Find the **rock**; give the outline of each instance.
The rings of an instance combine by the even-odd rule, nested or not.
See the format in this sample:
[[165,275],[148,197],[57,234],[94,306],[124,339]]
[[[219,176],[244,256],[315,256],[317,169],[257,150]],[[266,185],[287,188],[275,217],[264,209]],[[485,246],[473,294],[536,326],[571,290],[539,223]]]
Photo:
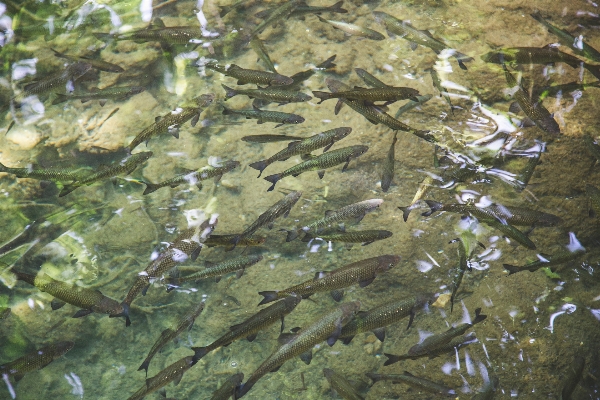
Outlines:
[[31,126],[14,126],[8,133],[6,137],[9,141],[19,146],[21,150],[29,150],[36,146],[42,139],[42,135],[35,128]]

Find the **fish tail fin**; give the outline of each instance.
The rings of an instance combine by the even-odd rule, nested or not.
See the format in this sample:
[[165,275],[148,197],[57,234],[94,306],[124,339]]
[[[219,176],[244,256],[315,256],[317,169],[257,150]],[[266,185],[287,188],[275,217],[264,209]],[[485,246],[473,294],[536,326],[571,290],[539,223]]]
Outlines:
[[78,185],[74,184],[64,185],[58,196],[59,197],[63,197],[67,195],[79,187]]
[[202,358],[207,354],[208,354],[208,348],[206,347],[192,347],[191,350],[193,350],[195,353],[193,357],[196,362]]
[[422,216],[429,216],[438,211],[443,207],[443,204],[435,201],[429,200],[425,200],[425,201],[430,208],[430,211],[423,213],[422,212]]
[[149,360],[144,360],[144,361],[138,369],[138,371],[143,370],[141,369],[145,370],[147,377],[147,375],[149,364]]
[[593,75],[598,79],[600,79],[600,66],[594,65],[585,64],[584,67]]
[[276,291],[263,291],[258,294],[264,297],[260,303],[258,304],[259,306],[265,304],[272,302],[278,299],[278,292]]
[[343,2],[343,0],[336,3],[329,7],[329,12],[340,13],[348,13],[348,10],[342,8]]
[[300,235],[299,230],[283,230],[287,232],[286,241],[287,242],[289,242],[294,240]]
[[129,315],[129,311],[130,307],[129,304],[124,301],[124,302],[121,303],[123,310],[121,313],[115,314],[110,314],[108,318],[124,317],[126,321],[126,327],[128,327],[131,325],[131,321]]
[[69,96],[64,94],[57,93],[57,97],[53,100],[52,104],[54,105],[59,104],[65,102],[69,99]]
[[403,357],[387,353],[384,353],[384,354],[387,358],[386,362],[385,360],[384,366],[390,365],[395,363],[403,359]]
[[14,274],[17,280],[23,281],[33,286],[35,286],[35,275],[25,273],[17,271],[13,269],[9,271]]
[[280,174],[275,174],[266,177],[262,179],[264,179],[273,184],[272,185],[267,191],[273,191],[277,182],[281,179]]
[[487,315],[481,314],[481,308],[477,308],[475,311],[475,318],[472,322],[473,326],[474,325],[485,320],[487,317]]
[[160,188],[161,187],[157,184],[155,184],[148,182],[143,181],[143,182],[146,186],[145,191],[144,189],[143,195],[145,195],[154,192]]
[[228,99],[237,95],[238,94],[237,91],[223,84],[222,85],[223,89],[225,89],[226,93],[226,99]]
[[53,48],[50,47],[50,50],[53,52],[54,56],[61,58],[65,58],[65,55],[59,52]]
[[222,114],[225,115],[230,115],[234,114],[231,110],[225,107],[223,107],[223,109]]
[[321,101],[317,104],[319,104],[326,100],[331,98],[332,93],[325,92],[321,91],[312,91],[313,95]]
[[8,166],[7,168],[4,164],[0,163],[0,172],[7,172],[8,168]]
[[267,160],[263,160],[249,164],[250,167],[259,171],[260,172],[258,176],[259,177],[260,177],[264,169],[269,165],[266,161]]
[[373,384],[369,386],[371,386],[382,379],[380,375],[378,374],[368,373],[364,374],[373,381]]
[[411,206],[399,206],[398,209],[400,209],[403,213],[403,219],[406,223],[409,216],[409,215],[412,210],[410,207]]
[[316,237],[309,233],[306,233],[302,239],[301,241],[304,242],[308,242],[314,239]]
[[508,264],[503,264],[504,269],[506,269],[509,273],[509,275],[511,275],[520,271],[521,270],[520,267],[515,266]]
[[536,20],[542,23],[544,23],[545,22],[542,17],[540,12],[538,11],[540,10],[536,10],[535,12],[530,14],[531,17]]
[[333,68],[337,65],[333,63],[334,59],[335,61],[336,55],[333,55],[333,56],[329,58],[320,64],[319,64],[315,67],[318,69],[328,69]]

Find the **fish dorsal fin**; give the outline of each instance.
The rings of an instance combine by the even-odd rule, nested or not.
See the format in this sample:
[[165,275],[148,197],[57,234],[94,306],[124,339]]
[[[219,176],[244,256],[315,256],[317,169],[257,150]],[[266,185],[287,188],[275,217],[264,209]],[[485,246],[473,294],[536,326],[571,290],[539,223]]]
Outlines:
[[253,110],[257,111],[261,111],[257,106],[253,104]]
[[419,31],[430,38],[434,39],[433,35],[427,30],[421,30]]
[[148,25],[148,29],[159,28],[165,28],[166,26],[161,18],[156,18]]
[[407,371],[404,371],[404,375],[410,376],[413,377],[414,375]]
[[358,86],[354,86],[354,89],[357,90],[367,90],[367,88],[362,87]]
[[290,149],[294,147],[300,143],[300,141],[293,141],[289,143],[288,144],[288,149]]
[[370,312],[366,311],[358,311],[358,313],[356,315],[357,318],[363,318]]

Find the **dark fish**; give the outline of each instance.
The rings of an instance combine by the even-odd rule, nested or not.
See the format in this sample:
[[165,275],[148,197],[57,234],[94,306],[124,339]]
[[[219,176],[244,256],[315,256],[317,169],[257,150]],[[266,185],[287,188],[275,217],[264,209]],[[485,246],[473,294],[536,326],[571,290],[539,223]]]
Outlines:
[[192,107],[178,108],[163,116],[155,118],[155,123],[149,126],[140,132],[127,147],[127,151],[130,153],[140,144],[144,142],[148,143],[151,138],[168,132],[176,138],[179,138],[179,128],[191,119],[192,128],[196,125],[203,110],[214,101],[215,94],[204,94],[195,99],[198,107]]
[[259,262],[264,258],[260,255],[255,255],[253,256],[243,256],[224,261],[220,263],[205,262],[206,268],[202,270],[192,274],[184,276],[174,276],[165,278],[164,282],[167,286],[167,291],[171,290],[185,282],[196,281],[209,278],[216,278],[216,282],[219,282],[222,276],[235,271],[237,278],[241,277],[245,271],[245,269]]
[[433,295],[428,293],[422,293],[415,296],[384,302],[368,311],[362,311],[357,314],[355,318],[346,325],[341,331],[340,338],[344,344],[349,344],[356,334],[372,331],[379,340],[383,342],[385,338],[385,327],[397,322],[406,317],[410,317],[407,329],[412,325],[417,310],[433,300]]
[[[347,9],[342,9],[343,1],[340,1],[330,6],[326,6],[320,7],[309,6],[301,3],[290,15],[290,17],[303,17],[308,14],[319,14],[324,12],[341,13],[348,13]],[[255,14],[255,17],[262,19],[267,18],[274,10],[265,10]]]
[[262,40],[257,36],[253,36],[249,43],[251,47],[257,55],[263,62],[267,68],[269,70],[274,73],[278,73],[277,72],[274,65],[266,49]]
[[7,307],[0,307],[0,320],[5,319],[10,315],[11,311],[11,309]]
[[595,142],[594,138],[590,135],[586,133],[586,134],[583,135],[583,140],[586,145],[587,148],[591,155],[595,158],[597,162],[600,162],[600,145]]
[[423,378],[417,377],[406,371],[402,374],[385,375],[368,373],[366,375],[376,383],[379,381],[388,381],[397,384],[405,384],[415,388],[444,397],[451,397],[455,398],[457,395],[455,390],[442,384]]
[[560,95],[577,91],[584,91],[589,88],[600,88],[600,80],[590,83],[583,83],[573,82],[565,84],[559,84],[555,85],[547,86],[540,88],[538,97],[538,101],[542,101],[547,97],[558,97],[560,93]]
[[290,90],[300,90],[302,83],[314,75],[318,71],[323,71],[334,68],[337,65],[333,63],[337,55],[333,55],[323,62],[317,65],[313,68],[297,73],[291,76],[291,78],[293,81],[291,84],[280,86],[280,88]]
[[204,66],[230,77],[238,79],[237,84],[242,85],[252,83],[259,85],[272,85],[276,86],[281,85],[289,85],[294,82],[292,78],[276,73],[242,68],[234,64],[229,65],[229,67],[224,67],[214,63],[209,63]]
[[56,57],[67,59],[71,61],[77,62],[81,62],[89,64],[95,69],[102,71],[109,72],[118,73],[126,71],[119,66],[102,60],[92,59],[91,58],[72,55],[68,55],[57,51],[51,48],[50,49]]
[[417,208],[419,202],[431,186],[433,182],[433,178],[431,176],[427,175],[420,185],[411,203],[411,205],[407,206],[402,206],[398,207],[403,213],[403,218],[406,223],[410,213],[413,209]]
[[460,238],[453,240],[458,243],[458,264],[454,270],[453,275],[453,280],[451,286],[451,290],[452,288],[450,303],[451,301],[451,312],[453,311],[453,307],[456,297],[456,293],[457,293],[463,278],[464,274],[468,267],[468,260],[466,247],[464,241]]
[[221,86],[225,89],[226,93],[225,97],[228,99],[238,95],[245,95],[251,98],[266,100],[270,102],[275,102],[280,104],[284,104],[296,102],[305,102],[311,100],[312,97],[303,93],[294,91],[270,87],[262,89],[233,89],[223,84]]
[[389,86],[385,88],[361,88],[357,87],[353,90],[331,93],[319,91],[312,91],[313,95],[321,100],[318,104],[319,104],[326,100],[336,98],[341,98],[364,101],[368,104],[371,104],[376,101],[384,101],[386,105],[391,104],[399,100],[411,99],[415,99],[419,92],[414,89],[406,87],[391,87]]
[[[451,48],[436,37],[435,39],[428,30],[418,30],[409,23],[398,19],[384,12],[376,11],[372,13],[377,21],[385,26],[389,36],[398,36],[410,42],[413,50],[419,45],[430,48],[437,54],[446,49]],[[468,69],[463,63],[473,61],[473,58],[467,56],[455,50],[452,55],[457,61],[461,69],[466,70]]]
[[367,85],[376,88],[387,88],[392,86],[387,85],[363,69],[359,68],[355,68],[355,71]]
[[334,143],[346,137],[352,132],[352,128],[346,127],[341,127],[322,132],[307,138],[292,142],[288,144],[288,147],[280,151],[267,159],[256,162],[249,165],[250,167],[260,171],[259,177],[260,177],[264,169],[275,161],[284,161],[295,155],[299,155],[311,153],[313,151],[322,148],[324,153],[331,148]]
[[557,62],[563,62],[577,69],[582,61],[572,55],[562,52],[552,45],[548,45],[540,48],[536,47],[522,47],[504,48],[481,55],[482,60],[488,63],[501,64],[551,64]]
[[137,167],[145,162],[152,156],[153,152],[142,152],[133,154],[121,160],[110,165],[111,166],[100,167],[97,171],[87,174],[82,178],[64,186],[58,197],[62,197],[70,193],[79,187],[89,185],[98,181],[112,178],[119,175],[128,175],[134,171]]
[[264,135],[255,135],[245,136],[240,139],[243,141],[253,143],[267,143],[283,141],[299,141],[305,138],[295,136],[281,135],[272,135],[266,134]]
[[141,292],[144,295],[152,282],[160,279],[169,271],[177,265],[185,261],[189,258],[193,261],[197,258],[204,243],[216,226],[217,221],[215,217],[212,217],[203,221],[197,226],[183,230],[176,238],[167,249],[160,254],[156,259],[152,260],[144,270],[137,274],[136,279],[123,302],[123,315],[128,317],[131,303]]
[[108,99],[122,100],[145,91],[145,87],[135,86],[129,86],[127,87],[113,87],[105,89],[92,88],[90,92],[84,93],[75,93],[68,95],[57,93],[57,97],[52,102],[53,105],[65,102],[69,100],[81,100],[81,103],[85,103],[94,100],[99,100],[99,104],[103,107],[107,100]]
[[196,319],[204,309],[206,303],[202,302],[190,312],[187,314],[175,324],[174,328],[168,328],[162,331],[160,336],[154,344],[146,358],[138,369],[138,371],[145,370],[147,377],[148,368],[152,359],[169,341],[174,340],[186,329],[191,329]]
[[26,95],[42,94],[53,91],[65,91],[67,83],[75,81],[89,71],[93,67],[88,63],[79,62],[68,65],[65,69],[61,71],[24,86],[24,91]]
[[586,184],[586,192],[591,201],[592,209],[596,215],[597,218],[600,218],[600,189],[590,184]]
[[276,25],[279,21],[287,19],[296,8],[304,3],[305,4],[303,0],[289,0],[282,3],[273,10],[254,30],[251,35],[255,36],[263,31],[267,26],[272,25]]
[[253,110],[236,110],[225,108],[222,113],[225,115],[239,115],[243,116],[247,119],[257,119],[257,124],[261,124],[265,122],[275,122],[279,124],[274,127],[276,128],[288,124],[297,124],[302,123],[306,120],[299,115],[281,112],[261,110],[253,105]]
[[509,275],[519,272],[524,271],[534,272],[541,268],[548,268],[575,260],[586,253],[586,249],[580,246],[572,249],[563,249],[551,255],[544,254],[538,256],[538,260],[529,263],[521,267],[514,266],[509,264],[503,264],[504,268],[509,271]]
[[240,0],[236,2],[226,6],[218,6],[220,10],[218,15],[222,18],[229,13],[233,11],[236,11],[241,8],[245,8],[254,4],[256,2],[253,0]]
[[426,95],[420,96],[422,95],[416,96],[415,100],[411,99],[405,104],[398,109],[394,117],[397,119],[398,118],[403,114],[411,110],[416,107],[421,105],[429,101],[433,96],[428,94]]
[[264,297],[259,305],[265,304],[292,295],[298,295],[307,298],[316,293],[330,291],[334,300],[339,302],[344,294],[342,289],[357,284],[362,288],[371,284],[378,275],[387,271],[397,265],[402,257],[393,255],[384,255],[366,259],[349,264],[329,272],[316,272],[314,279],[309,280],[302,283],[280,291],[263,291],[258,293]]
[[225,334],[206,347],[191,347],[195,352],[195,358],[200,359],[210,352],[223,346],[227,346],[233,342],[245,338],[251,342],[256,338],[257,333],[265,329],[278,322],[281,322],[281,332],[283,332],[285,316],[292,312],[302,299],[298,296],[289,296],[261,310],[241,323],[231,326]]
[[[204,245],[208,247],[214,247],[218,246],[223,247],[230,247],[233,241],[239,234],[230,234],[228,235],[212,235],[205,241]],[[240,239],[237,245],[242,247],[251,246],[258,246],[262,245],[266,241],[266,237],[245,237]]]
[[375,241],[386,239],[392,236],[392,232],[385,230],[366,230],[362,231],[358,231],[321,234],[315,234],[307,233],[302,240],[304,242],[308,242],[314,239],[318,238],[328,242],[338,242],[351,244],[354,243],[360,243],[364,246],[372,243]]
[[492,376],[487,384],[483,387],[481,391],[472,397],[471,400],[493,400],[494,396],[499,384],[499,380],[497,376]]
[[535,155],[531,156],[521,172],[517,175],[517,179],[515,185],[517,191],[523,191],[527,186],[538,164],[542,154],[545,150],[545,143],[540,143],[539,151]]
[[529,239],[527,235],[516,228],[510,224],[496,220],[491,219],[481,221],[483,222],[491,227],[496,229],[503,233],[507,237],[512,239],[523,246],[529,249],[534,250],[536,249],[536,245]]
[[98,40],[107,40],[111,39],[122,40],[131,40],[139,43],[152,42],[154,41],[169,45],[185,45],[190,44],[195,45],[203,43],[203,37],[200,27],[186,26],[176,26],[166,27],[160,18],[157,18],[146,28],[131,32],[116,35],[104,33],[92,33]]
[[235,236],[231,242],[235,246],[241,242],[245,238],[252,236],[260,228],[265,226],[272,228],[274,221],[281,216],[287,217],[292,207],[295,205],[302,195],[302,192],[297,191],[293,191],[280,200],[259,216],[255,222],[254,222],[240,234]]
[[271,371],[275,371],[288,360],[298,356],[308,365],[312,358],[312,348],[316,345],[326,340],[329,346],[334,345],[344,325],[351,320],[360,308],[360,302],[352,302],[350,303],[344,303],[332,311],[318,318],[306,327],[291,335],[287,335],[280,337],[282,342],[284,338],[288,341],[283,344],[256,369],[245,383],[240,386],[236,394],[236,398],[239,398],[246,394],[256,383],[261,378]]
[[454,107],[452,103],[449,95],[447,91],[442,87],[441,82],[441,80],[435,68],[431,67],[433,68],[429,68],[429,70],[432,80],[433,85],[440,93],[440,98],[442,95],[450,107],[450,112],[454,115],[453,111]]
[[45,168],[35,165],[31,165],[24,168],[10,168],[0,163],[0,172],[2,172],[15,175],[18,178],[22,178],[35,179],[45,181],[68,183],[84,179],[93,171],[81,168]]
[[0,365],[0,375],[12,376],[17,382],[22,378],[24,374],[43,368],[72,349],[75,343],[70,341],[62,341],[42,347],[20,358],[6,364]]
[[562,222],[561,218],[552,214],[520,207],[506,206],[498,204],[493,204],[487,207],[481,207],[471,204],[444,204],[434,201],[426,200],[427,205],[430,207],[430,211],[422,214],[424,216],[429,216],[438,211],[445,211],[470,215],[482,221],[487,223],[488,220],[495,220],[518,226],[555,226]]
[[[53,310],[59,309],[67,303],[80,308],[78,312],[73,315],[73,318],[77,318],[82,317],[94,312],[108,314],[112,317],[122,316],[123,311],[123,307],[116,301],[104,295],[98,290],[86,288],[56,280],[42,272],[35,275],[28,274],[12,270],[17,279],[25,282],[55,297],[51,304]],[[127,317],[126,319],[127,326],[130,323]]]
[[560,400],[570,400],[572,397],[573,392],[574,392],[583,376],[583,371],[585,367],[585,357],[577,356],[569,367],[566,373],[565,377],[563,381],[561,393]]
[[196,170],[189,170],[184,173],[156,184],[145,182],[146,188],[143,193],[145,195],[164,187],[168,187],[175,188],[182,184],[188,183],[196,185],[198,189],[202,189],[202,181],[208,179],[214,178],[215,182],[218,182],[224,174],[231,171],[241,164],[237,161],[232,160],[223,162],[222,166],[206,166]]
[[503,65],[506,79],[510,88],[517,88],[517,90],[514,94],[514,96],[522,110],[540,129],[552,134],[560,134],[560,127],[548,110],[539,102],[534,104],[531,100],[528,95],[517,82],[513,75],[508,70],[504,64]]
[[364,217],[368,213],[376,209],[383,203],[383,199],[370,199],[342,207],[337,210],[327,210],[325,213],[325,217],[315,221],[297,230],[293,230],[287,231],[286,243],[297,238],[302,231],[307,232],[314,231],[319,232],[323,229],[346,220],[353,220],[354,223],[359,223]]
[[330,387],[342,398],[346,400],[364,400],[364,398],[352,385],[345,377],[328,368],[323,368],[323,374],[329,383]]
[[430,350],[430,351],[421,353],[417,355],[412,355],[408,354],[402,355],[395,355],[387,353],[383,354],[388,358],[384,364],[384,366],[390,365],[402,360],[410,359],[414,360],[425,357],[434,358],[451,352],[454,353],[455,349],[458,349],[476,341],[477,339],[474,333],[471,334],[457,337],[446,343]]
[[326,23],[342,31],[348,35],[352,36],[356,36],[379,41],[385,39],[385,36],[378,32],[371,29],[360,26],[353,24],[340,21],[326,20],[317,15],[318,19],[322,22]]
[[227,400],[231,398],[234,394],[236,389],[242,382],[244,377],[244,373],[238,373],[232,376],[230,376],[215,392],[214,391],[210,400]]
[[381,180],[381,187],[383,192],[387,192],[392,182],[394,176],[395,162],[395,145],[397,141],[397,131],[395,131],[393,139],[385,161],[383,167],[383,172]]
[[292,176],[296,177],[305,172],[310,171],[318,171],[319,178],[322,179],[325,173],[325,169],[333,167],[340,164],[345,163],[342,172],[345,172],[351,160],[360,156],[368,150],[368,146],[359,145],[355,145],[334,150],[317,156],[294,166],[280,173],[271,175],[263,178],[273,185],[266,190],[270,191],[274,190],[276,183],[287,176]]
[[187,356],[170,365],[153,377],[146,379],[146,383],[136,392],[127,399],[130,400],[139,400],[152,393],[159,390],[171,382],[177,385],[180,381],[184,373],[188,371],[197,361],[193,356]]

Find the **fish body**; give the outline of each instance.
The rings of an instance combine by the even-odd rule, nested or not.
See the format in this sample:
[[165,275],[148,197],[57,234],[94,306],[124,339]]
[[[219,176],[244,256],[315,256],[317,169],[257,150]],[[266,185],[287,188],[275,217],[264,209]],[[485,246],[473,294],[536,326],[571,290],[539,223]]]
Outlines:
[[445,397],[456,397],[456,390],[433,381],[415,376],[405,370],[403,374],[396,374],[386,375],[367,373],[366,375],[375,382],[382,381],[387,381],[393,383],[401,383],[435,394]]
[[454,111],[454,107],[452,103],[449,95],[446,91],[442,86],[441,84],[441,80],[435,68],[430,68],[429,70],[432,80],[433,86],[440,92],[440,96],[443,96],[446,101],[450,107],[450,110],[452,114],[454,114],[453,109]]
[[583,376],[583,371],[585,367],[585,357],[577,356],[568,368],[563,381],[561,393],[559,400],[570,400],[572,397],[573,392],[574,392]]
[[103,168],[100,168],[96,171],[88,174],[82,178],[64,186],[59,195],[59,197],[63,197],[79,187],[89,185],[95,182],[111,178],[120,175],[127,175],[131,173],[140,165],[146,161],[152,156],[153,152],[141,152],[139,153],[133,154],[121,160]]
[[276,183],[287,176],[292,176],[296,177],[305,172],[310,171],[317,171],[321,179],[325,173],[325,169],[333,167],[340,164],[345,163],[342,172],[346,170],[351,160],[360,156],[368,150],[368,147],[363,145],[355,145],[333,150],[310,159],[294,166],[280,173],[265,177],[264,179],[273,184],[267,191],[272,191],[275,187]]
[[346,137],[352,132],[352,128],[346,127],[341,127],[322,132],[310,137],[289,143],[287,148],[282,150],[265,160],[263,160],[250,164],[249,166],[260,171],[259,178],[261,175],[263,170],[269,165],[276,161],[284,161],[295,155],[307,154],[320,148],[324,148],[323,152],[329,150],[334,143]]
[[[342,9],[343,1],[340,1],[330,6],[311,6],[300,4],[290,15],[290,17],[303,17],[308,14],[319,14],[324,12],[341,13],[348,13],[347,9]],[[274,10],[265,10],[255,14],[255,17],[263,19],[268,17]]]
[[257,333],[265,329],[278,322],[281,322],[281,332],[284,328],[284,320],[285,316],[292,312],[301,300],[301,296],[289,296],[261,310],[241,323],[231,326],[225,334],[207,346],[203,347],[191,347],[195,352],[195,356],[198,360],[210,352],[223,346],[227,346],[233,342],[241,339],[246,338],[251,342],[256,338]]
[[261,124],[265,122],[275,122],[279,124],[274,127],[276,128],[288,124],[297,124],[302,123],[306,120],[299,115],[288,113],[273,111],[261,110],[254,106],[252,110],[237,110],[229,109],[224,107],[223,114],[226,115],[238,115],[243,116],[247,119],[257,119],[257,124]]
[[586,192],[591,201],[592,208],[597,218],[600,218],[600,189],[590,184],[586,184]]
[[7,307],[0,307],[0,320],[5,319],[10,315],[11,311],[11,309]]
[[64,91],[68,82],[75,81],[89,71],[92,67],[92,65],[88,63],[78,62],[69,65],[63,70],[40,80],[26,85],[24,88],[25,95],[36,95],[47,93],[53,91]]
[[591,155],[599,162],[600,162],[600,145],[596,143],[592,137],[588,134],[584,134],[583,136],[583,140]]
[[68,95],[58,93],[56,98],[51,104],[59,104],[71,100],[79,100],[83,103],[94,100],[99,100],[101,106],[103,106],[107,99],[111,99],[122,100],[145,91],[145,87],[135,86],[129,86],[125,87],[113,87],[105,89],[96,89],[86,93],[75,93]]
[[90,64],[93,68],[101,71],[117,73],[124,72],[125,70],[119,66],[102,60],[87,58],[89,57],[84,57],[72,55],[68,55],[57,51],[51,48],[51,49],[56,57],[67,59],[74,62],[80,62]]
[[305,2],[302,0],[289,0],[283,2],[270,13],[254,30],[251,35],[255,36],[263,31],[267,27],[270,25],[276,25],[279,21],[287,19],[297,7],[298,7]]
[[[220,247],[231,246],[232,242],[239,234],[230,234],[228,235],[212,235],[207,238],[204,245],[208,247]],[[265,237],[245,237],[240,239],[237,245],[245,247],[248,246],[258,246],[262,245],[266,241]]]
[[[411,43],[411,48],[415,49],[417,44],[429,48],[438,54],[443,50],[450,47],[435,37],[427,30],[419,30],[406,21],[402,21],[384,12],[374,11],[373,15],[377,21],[381,23],[385,26],[389,36],[397,35]],[[452,56],[456,59],[461,69],[468,70],[464,63],[474,59],[456,51],[455,51]]]
[[364,400],[364,398],[352,385],[347,379],[338,373],[333,370],[328,368],[323,368],[323,374],[329,383],[332,389],[342,398],[346,400]]
[[303,140],[305,138],[295,136],[281,135],[272,135],[266,134],[264,135],[251,135],[242,137],[241,140],[246,142],[253,143],[270,143],[275,142],[286,141],[290,142]]
[[75,343],[70,341],[62,341],[42,347],[37,350],[6,364],[0,365],[0,375],[12,376],[17,381],[21,379],[24,374],[43,368],[53,361],[66,353],[74,347]]
[[149,365],[152,359],[168,342],[177,338],[184,330],[191,329],[196,319],[204,309],[206,303],[202,302],[182,318],[175,324],[174,329],[168,328],[162,331],[160,336],[154,344],[146,358],[138,369],[138,371],[144,369],[147,375]]
[[547,97],[558,97],[560,93],[560,95],[577,91],[584,91],[590,88],[600,88],[600,80],[590,83],[583,83],[573,82],[564,84],[560,84],[548,86],[544,86],[539,90],[538,101],[541,101]]
[[562,52],[555,47],[551,46],[546,46],[541,48],[533,47],[522,47],[504,48],[487,53],[481,57],[483,61],[490,63],[501,64],[551,64],[557,62],[563,62],[574,68],[578,67],[582,61],[572,55]]
[[145,195],[164,187],[169,187],[174,188],[182,184],[188,183],[196,185],[200,190],[202,187],[202,181],[208,179],[214,178],[217,183],[220,180],[223,174],[231,171],[239,166],[240,162],[232,160],[224,162],[222,166],[214,167],[216,166],[206,166],[196,170],[187,171],[186,173],[178,175],[172,178],[156,184],[145,182],[146,188],[143,193]]
[[468,267],[468,261],[467,252],[465,244],[461,238],[456,240],[458,243],[458,264],[454,271],[454,275],[453,280],[451,286],[451,290],[452,288],[450,303],[451,301],[451,313],[453,310],[453,305],[456,298],[457,293],[463,278],[464,274]]
[[580,247],[573,251],[566,249],[561,250],[552,255],[543,255],[543,260],[539,259],[529,263],[524,266],[520,267],[507,264],[503,264],[504,268],[509,271],[509,275],[519,272],[524,271],[534,272],[541,268],[547,268],[562,264],[576,259],[586,253],[586,248]]
[[205,67],[216,71],[230,77],[238,79],[237,84],[241,85],[253,83],[253,84],[270,86],[289,85],[295,81],[291,78],[277,73],[257,70],[245,69],[233,64],[229,65],[227,68],[214,63],[208,63]]
[[270,87],[262,89],[238,89],[240,88],[233,89],[223,84],[221,86],[226,90],[226,99],[228,99],[238,95],[245,95],[250,98],[257,99],[266,100],[270,102],[276,102],[280,104],[285,104],[295,102],[305,102],[311,100],[312,97],[301,92],[292,91],[290,90],[280,89],[276,87],[272,88]]
[[535,155],[531,156],[523,169],[517,177],[517,180],[515,184],[517,191],[523,191],[527,186],[534,172],[536,167],[540,161],[541,155],[545,150],[545,144],[540,144],[540,149]]
[[190,369],[198,361],[194,359],[194,356],[187,356],[168,366],[153,377],[146,379],[146,383],[136,392],[127,399],[130,400],[139,400],[152,393],[159,390],[171,382],[179,383],[184,373]]
[[403,114],[429,101],[433,96],[429,94],[421,96],[421,95],[415,97],[417,98],[413,99],[409,99],[409,101],[398,109],[394,117],[397,119],[398,118]]
[[395,145],[397,141],[397,132],[395,130],[393,139],[385,161],[383,167],[383,171],[381,181],[381,187],[383,192],[387,192],[392,182],[394,176],[395,164]]
[[257,55],[263,62],[266,66],[268,70],[274,73],[278,73],[277,72],[273,63],[262,40],[256,36],[253,36],[249,43],[251,47]]
[[516,241],[516,242],[529,249],[534,250],[536,249],[536,245],[529,239],[527,235],[516,228],[513,225],[494,219],[481,220],[489,226],[498,230],[504,234],[504,236],[508,237]]
[[344,325],[353,318],[360,308],[360,302],[343,303],[334,310],[320,317],[310,324],[296,333],[284,344],[263,362],[252,374],[249,378],[239,389],[236,398],[241,397],[247,393],[261,377],[283,365],[287,361],[299,355],[308,365],[312,357],[312,348],[316,345],[326,340],[331,347],[337,339]]
[[411,326],[417,310],[433,300],[433,294],[423,293],[414,296],[388,301],[377,306],[368,311],[362,311],[358,313],[354,319],[343,327],[340,337],[344,344],[349,344],[356,334],[373,331],[375,335],[380,341],[384,341],[385,337],[385,327],[401,320],[407,317],[410,317],[407,329]]
[[231,398],[234,394],[236,389],[242,382],[244,377],[244,373],[237,373],[237,374],[230,376],[215,392],[214,391],[210,400],[227,400]]
[[321,17],[317,15],[318,18],[321,22],[326,23],[342,31],[348,35],[352,36],[356,36],[379,41],[385,39],[385,36],[378,32],[374,30],[353,24],[340,21],[326,20]]
[[387,271],[397,265],[402,257],[394,255],[383,255],[366,259],[352,263],[329,272],[320,272],[316,274],[314,279],[309,280],[302,283],[280,291],[267,291],[259,292],[264,298],[258,305],[265,304],[292,295],[297,295],[306,298],[316,293],[330,291],[332,296],[336,301],[340,301],[343,294],[342,289],[357,284],[361,287],[365,287],[372,283],[376,276]]
[[72,182],[81,180],[91,173],[91,171],[79,168],[45,168],[33,165],[23,168],[10,168],[0,163],[0,172],[2,172],[15,175],[18,178],[25,178],[56,182]]
[[341,98],[354,100],[365,101],[372,103],[376,101],[386,101],[385,105],[390,104],[399,100],[411,99],[415,99],[419,92],[414,89],[406,87],[388,87],[384,88],[357,88],[353,90],[330,93],[318,91],[313,91],[314,96],[322,100],[318,104],[328,99]]
[[100,40],[110,39],[123,40],[131,40],[139,43],[152,42],[156,41],[168,45],[183,45],[192,44],[194,45],[203,43],[203,37],[200,27],[186,26],[178,26],[166,27],[158,18],[155,24],[151,24],[146,28],[131,32],[118,35],[114,35],[102,33],[93,33]]
[[384,364],[384,366],[390,365],[402,360],[406,360],[409,359],[414,360],[425,357],[434,358],[451,352],[454,353],[455,349],[458,349],[476,341],[477,339],[474,333],[471,334],[457,337],[444,344],[431,349],[427,352],[422,352],[418,354],[414,355],[407,354],[403,355],[394,355],[387,353],[383,354],[388,358]]
[[313,68],[297,73],[291,76],[292,82],[291,84],[279,86],[281,89],[294,90],[300,90],[302,83],[314,75],[318,71],[322,71],[330,69],[336,66],[333,62],[337,55],[333,55],[323,62],[317,65]]
[[317,238],[321,239],[327,242],[356,243],[360,243],[364,246],[372,243],[375,241],[386,239],[392,236],[392,232],[385,230],[366,230],[362,231],[352,231],[327,234],[314,234],[307,233],[302,240],[305,243]]
[[378,79],[374,76],[366,71],[366,70],[359,68],[355,68],[355,71],[367,85],[372,87],[375,88],[383,88],[383,89],[391,87]]

